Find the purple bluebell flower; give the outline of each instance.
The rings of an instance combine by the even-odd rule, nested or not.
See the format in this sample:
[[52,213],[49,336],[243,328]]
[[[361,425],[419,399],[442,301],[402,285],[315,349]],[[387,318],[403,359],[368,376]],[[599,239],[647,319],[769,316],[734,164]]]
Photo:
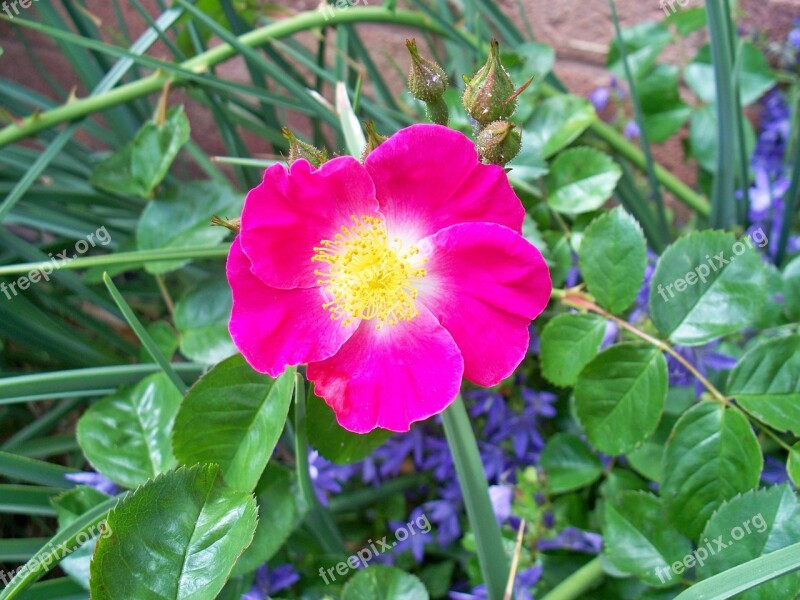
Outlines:
[[610,91],[608,87],[597,87],[587,96],[595,108],[596,112],[600,113],[607,107],[610,97]]
[[[396,536],[399,530],[405,530],[409,535],[402,540],[397,539],[392,550],[396,553],[410,551],[416,562],[421,563],[424,557],[425,547],[435,541],[430,531],[426,532],[415,528],[413,534],[407,531],[407,523],[397,522],[390,522],[389,524]],[[419,507],[413,510],[409,518],[408,522],[415,522],[416,520],[425,516],[423,507]]]
[[788,42],[795,50],[800,51],[800,19],[795,19],[793,29],[789,33],[787,39]]
[[561,531],[555,538],[546,540],[540,540],[538,544],[538,548],[543,551],[558,550],[569,550],[591,554],[598,554],[602,548],[602,536],[599,534],[578,529],[570,526]]
[[513,486],[502,484],[498,485],[489,486],[488,490],[493,510],[499,524],[501,525],[508,519],[511,514],[512,503],[513,499]]
[[[736,359],[728,355],[713,351],[721,343],[717,340],[703,346],[691,347],[675,346],[675,350],[692,365],[705,377],[708,373],[708,369],[719,371],[732,369],[736,363]],[[689,387],[694,384],[697,395],[701,394],[704,388],[700,382],[677,360],[671,356],[667,356],[669,382],[671,386]]]
[[521,395],[533,415],[548,418],[556,417],[556,409],[554,405],[557,400],[557,395],[548,391],[537,391],[524,386],[521,390]]
[[626,138],[631,139],[636,139],[640,136],[641,132],[638,124],[634,120],[630,120],[625,126],[623,132]]
[[542,523],[544,527],[548,529],[552,529],[555,525],[555,515],[551,512],[546,512],[542,518]]
[[309,453],[309,469],[310,475],[317,497],[324,507],[328,505],[328,494],[336,494],[342,492],[342,484],[348,480],[357,469],[352,465],[337,465],[332,463],[320,455],[317,451],[312,449]]
[[436,535],[436,539],[440,546],[445,547],[451,544],[461,537],[461,530],[459,518],[459,512],[455,503],[447,500],[433,500],[425,503],[422,508],[423,512],[433,524]]
[[767,485],[776,485],[790,481],[789,480],[784,462],[770,455],[765,455],[764,460],[764,465],[761,477],[761,483]]
[[241,600],[268,600],[270,596],[288,588],[295,584],[300,579],[299,575],[290,564],[284,564],[271,568],[266,563],[257,569],[255,581],[253,585],[249,591],[241,596]]
[[780,208],[782,201],[784,195],[789,188],[790,182],[787,177],[779,177],[774,181],[769,172],[764,167],[757,167],[755,171],[755,179],[754,184],[750,189],[750,220],[756,223],[762,223],[766,221],[770,215],[771,209]]
[[[537,584],[541,577],[543,568],[539,565],[535,565],[517,573],[515,580],[515,586],[516,598],[519,600],[534,600],[530,590]],[[469,592],[459,591],[454,590],[449,592],[448,597],[452,600],[488,600],[488,593],[485,585],[481,584],[472,588]]]
[[96,472],[79,472],[75,473],[69,473],[64,476],[68,481],[84,485],[111,496],[115,495],[118,491],[118,486],[112,481],[106,477]]

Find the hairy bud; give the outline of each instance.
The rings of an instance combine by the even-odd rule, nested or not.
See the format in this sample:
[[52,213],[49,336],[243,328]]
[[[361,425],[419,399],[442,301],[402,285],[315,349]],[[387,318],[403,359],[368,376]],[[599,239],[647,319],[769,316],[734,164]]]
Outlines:
[[415,39],[405,41],[411,57],[411,67],[408,79],[408,83],[411,94],[417,99],[427,103],[431,103],[441,99],[448,86],[448,80],[445,71],[436,63],[421,56],[418,51]]
[[305,159],[315,167],[318,168],[329,159],[326,151],[320,149],[297,138],[292,131],[285,127],[281,131],[283,136],[289,143],[289,154],[287,160],[290,165],[297,160],[301,158]]
[[517,108],[517,98],[531,83],[532,79],[516,90],[510,76],[503,66],[500,59],[499,42],[494,38],[491,42],[490,55],[485,65],[475,73],[471,80],[465,77],[466,87],[463,97],[463,104],[468,114],[481,126],[500,120],[509,118]]
[[485,162],[500,165],[504,165],[511,161],[519,152],[521,147],[521,135],[513,123],[506,121],[496,121],[485,126],[477,136],[477,148],[479,154]]
[[377,133],[375,129],[374,122],[370,120],[365,123],[365,127],[367,136],[367,143],[362,154],[361,159],[363,162],[367,157],[368,155],[389,138],[386,137]]

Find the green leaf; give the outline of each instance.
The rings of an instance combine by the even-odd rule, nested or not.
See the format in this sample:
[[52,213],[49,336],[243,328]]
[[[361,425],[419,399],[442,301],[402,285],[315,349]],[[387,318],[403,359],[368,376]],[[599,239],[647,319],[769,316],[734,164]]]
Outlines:
[[786,467],[787,473],[794,484],[796,486],[800,485],[800,442],[796,442],[792,447],[788,455]]
[[542,375],[557,386],[566,387],[574,385],[582,369],[599,351],[606,329],[606,321],[600,317],[592,314],[575,314],[569,313],[556,316],[546,326],[540,335],[540,354]]
[[692,113],[691,107],[681,101],[678,86],[679,68],[674,65],[659,65],[638,83],[637,89],[644,117],[644,128],[649,140],[654,143],[664,142],[679,131]]
[[748,236],[737,242],[733,234],[716,231],[704,231],[689,234],[668,247],[659,260],[651,282],[649,303],[653,320],[659,331],[678,345],[701,345],[720,337],[740,330],[758,317],[764,300],[762,291],[765,285],[765,273],[760,256],[747,245]]
[[345,587],[342,596],[342,600],[428,600],[429,596],[427,591],[422,583],[418,578],[395,567],[377,565],[357,572]]
[[277,380],[254,371],[240,354],[218,364],[189,390],[180,408],[175,423],[173,442],[176,457],[182,464],[213,463],[220,465],[226,482],[233,488],[249,492],[254,489],[283,430],[292,397],[294,369],[289,367]]
[[224,483],[217,465],[198,465],[161,475],[125,497],[109,515],[107,525],[111,533],[99,540],[91,565],[91,596],[93,600],[151,600],[157,598],[213,600],[223,587],[237,559],[250,543],[256,526],[256,504],[251,494],[229,489]]
[[165,122],[160,125],[153,122],[146,123],[139,131],[131,142],[96,165],[91,178],[92,185],[116,194],[127,194],[149,198],[164,178],[176,156],[189,139],[190,131],[189,123],[182,106],[176,106],[168,111]]
[[541,455],[540,464],[546,473],[549,491],[556,494],[579,489],[587,486],[594,482],[603,473],[603,465],[600,460],[581,439],[574,435],[563,433],[558,433],[549,439]]
[[[631,72],[635,80],[642,78],[652,68],[661,52],[671,40],[671,36],[668,30],[660,23],[652,22],[644,22],[633,26],[624,28],[621,35]],[[607,66],[617,77],[624,78],[625,74],[618,39],[614,38],[610,46],[607,61]]]
[[155,476],[173,468],[175,461],[170,445],[170,435],[181,397],[166,375],[159,373],[146,378],[134,386],[125,388],[95,404],[81,418],[77,427],[77,439],[88,460],[98,472],[126,488],[134,488]]
[[[224,227],[213,227],[208,224],[214,215],[233,216],[240,214],[242,206],[242,198],[228,187],[211,181],[193,181],[171,191],[166,195],[149,203],[142,215],[137,228],[137,243],[139,251],[161,250],[213,245],[222,241],[229,232]],[[188,260],[149,262],[146,267],[150,273],[162,274],[179,268],[189,262]]]
[[[727,502],[716,511],[707,524],[698,543],[698,549],[715,550],[706,552],[709,557],[697,565],[697,578],[702,580],[800,541],[800,508],[795,494],[787,484],[760,490],[750,491]],[[777,598],[795,598],[800,592],[800,573],[793,573],[763,584],[738,596],[743,600],[773,600]],[[718,542],[726,545],[721,549]]]
[[326,404],[324,400],[312,394],[309,398],[307,406],[308,416],[307,425],[309,443],[326,459],[339,464],[347,464],[357,462],[372,454],[374,450],[382,445],[392,436],[392,432],[378,429],[366,434],[356,434],[342,428],[336,420],[333,410]]
[[727,391],[729,395],[734,396],[738,405],[763,422],[780,431],[790,431],[796,436],[800,436],[800,380],[797,375],[800,370],[800,335],[792,335],[766,341],[756,346],[745,354],[730,374]]
[[785,305],[784,309],[788,317],[794,321],[800,321],[800,256],[797,256],[787,264],[782,274],[782,278],[784,287],[784,294],[783,294]]
[[800,569],[800,542],[753,560],[733,568],[695,584],[675,598],[675,600],[725,600],[784,574],[791,573]]
[[550,207],[561,213],[573,215],[592,211],[601,207],[611,196],[622,174],[621,169],[611,157],[601,151],[586,147],[579,147],[566,150],[558,155],[551,165],[551,170],[546,180],[548,192],[547,202]]
[[[717,127],[718,117],[714,106],[703,106],[693,111],[690,123],[690,146],[691,154],[697,161],[702,168],[710,173],[716,173],[717,165],[718,142]],[[755,134],[749,120],[744,119],[744,132],[746,151],[749,156],[755,147]]]
[[636,220],[620,206],[594,220],[585,231],[579,252],[580,268],[588,290],[600,304],[615,314],[619,314],[629,308],[636,298],[644,280],[647,259],[645,238],[641,228]]
[[[669,526],[665,526],[666,514],[660,499],[647,492],[635,491],[625,491],[605,503],[603,535],[604,533],[604,556],[616,569],[636,577],[651,586],[661,587],[677,584],[671,580],[672,573],[670,567],[673,563],[681,561],[691,550],[691,545],[688,539]],[[669,577],[664,577],[664,573],[669,573]]]
[[599,450],[607,454],[616,455],[631,451],[643,443],[656,430],[663,411],[667,388],[667,371],[666,360],[657,348],[628,343],[624,343],[606,349],[589,362],[579,376],[574,390],[576,415],[587,434],[589,442]]
[[181,353],[188,358],[204,364],[214,364],[236,353],[236,348],[231,339],[228,329],[228,321],[231,313],[232,301],[230,288],[225,278],[211,278],[197,283],[175,304],[174,323],[179,332]]
[[258,507],[258,523],[252,543],[237,562],[233,572],[234,576],[251,572],[272,558],[286,541],[294,529],[298,526],[301,516],[298,511],[295,496],[295,481],[292,471],[277,465],[268,465],[255,490]]
[[546,159],[572,142],[597,118],[592,104],[583,97],[565,94],[546,99],[536,107],[529,123],[525,126],[523,138],[530,138],[531,148],[535,150],[539,156]]
[[763,462],[758,442],[746,418],[738,411],[726,408],[715,402],[701,402],[683,415],[676,424],[665,450],[663,462],[663,484],[661,490],[671,523],[680,531],[691,538],[697,539],[711,515],[725,501],[758,485]]
[[696,7],[673,12],[661,22],[666,25],[674,25],[679,35],[686,36],[696,31],[705,27],[707,22],[707,15],[704,7]]
[[[739,47],[740,54],[737,58],[742,106],[749,106],[775,85],[776,81],[762,52],[757,46],[750,42],[743,42]],[[715,104],[716,88],[711,48],[710,44],[705,44],[698,52],[692,61],[684,69],[684,80],[698,98],[707,104]]]

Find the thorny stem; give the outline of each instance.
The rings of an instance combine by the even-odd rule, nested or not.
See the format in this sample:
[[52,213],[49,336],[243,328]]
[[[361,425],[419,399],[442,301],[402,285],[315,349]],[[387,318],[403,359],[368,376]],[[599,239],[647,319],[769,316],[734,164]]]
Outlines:
[[670,355],[688,370],[705,387],[715,400],[727,406],[730,400],[723,394],[689,362],[667,343],[650,335],[628,322],[608,312],[597,305],[589,295],[574,289],[568,290],[554,290],[553,296],[558,298],[565,305],[590,311],[602,316],[607,319],[611,320],[620,327],[632,333]]

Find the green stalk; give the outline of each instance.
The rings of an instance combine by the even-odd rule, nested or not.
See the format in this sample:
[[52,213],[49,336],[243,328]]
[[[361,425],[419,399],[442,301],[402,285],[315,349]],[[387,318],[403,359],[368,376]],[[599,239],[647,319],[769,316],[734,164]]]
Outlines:
[[295,379],[295,451],[296,469],[300,491],[308,509],[306,516],[306,522],[325,551],[333,555],[338,555],[342,556],[347,554],[345,544],[329,510],[321,506],[314,490],[310,475],[308,457],[308,444],[306,424],[306,400],[304,377],[301,373],[296,373]]
[[488,492],[488,485],[472,427],[462,399],[459,395],[454,402],[441,414],[446,436],[464,499],[468,518],[475,536],[479,563],[490,600],[503,600],[509,573],[509,561],[504,549],[502,536],[491,503]]
[[729,30],[730,24],[727,19],[720,0],[705,0],[708,18],[708,27],[711,43],[716,89],[717,133],[718,146],[717,169],[714,179],[712,195],[711,225],[716,228],[732,228],[736,223],[736,210],[734,192],[736,133],[736,126],[734,92]]
[[542,600],[576,600],[584,597],[585,592],[591,589],[604,577],[604,573],[600,557],[596,557],[559,584],[550,592],[543,597]]

